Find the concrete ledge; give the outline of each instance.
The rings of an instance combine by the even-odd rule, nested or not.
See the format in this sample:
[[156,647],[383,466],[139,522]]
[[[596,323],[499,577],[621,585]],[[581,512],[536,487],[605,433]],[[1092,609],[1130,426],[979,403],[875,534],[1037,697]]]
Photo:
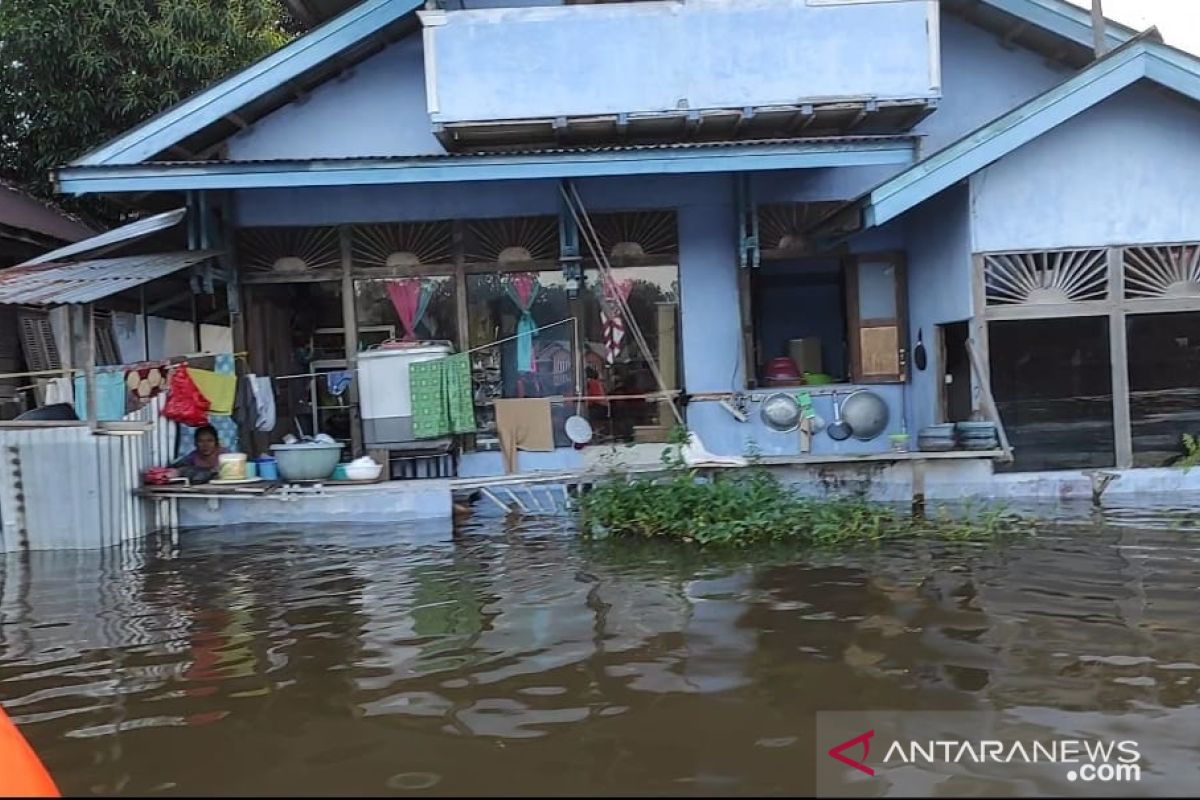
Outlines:
[[289,522],[313,524],[356,523],[388,523],[427,520],[451,520],[453,515],[451,490],[448,481],[412,481],[333,491],[309,495],[177,496],[173,499],[178,505],[180,528]]

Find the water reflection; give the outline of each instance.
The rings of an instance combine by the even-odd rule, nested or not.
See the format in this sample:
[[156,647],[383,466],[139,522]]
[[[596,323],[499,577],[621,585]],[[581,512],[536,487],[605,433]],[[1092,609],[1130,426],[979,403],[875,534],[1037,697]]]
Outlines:
[[650,544],[585,544],[559,524],[481,527],[454,536],[422,529],[205,531],[189,534],[177,551],[40,554],[0,563],[0,697],[71,794],[308,794],[809,793],[816,710],[1004,708],[1054,730],[1071,730],[1099,712],[1122,712],[1111,725],[1135,725],[1154,763],[1153,783],[1162,793],[1193,785],[1194,759],[1170,737],[1197,724],[1200,628],[1193,597],[1200,580],[1200,560],[1190,512],[1141,510],[1072,518],[1034,538],[997,547],[912,544],[838,556],[777,553],[706,555]]

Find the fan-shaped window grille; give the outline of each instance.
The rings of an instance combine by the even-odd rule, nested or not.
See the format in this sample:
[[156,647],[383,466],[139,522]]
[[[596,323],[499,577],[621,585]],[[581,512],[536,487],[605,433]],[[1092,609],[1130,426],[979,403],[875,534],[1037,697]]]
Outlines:
[[557,217],[517,217],[511,218],[477,220],[466,223],[465,240],[465,257],[467,261],[475,263],[509,264],[536,261],[556,261],[559,257],[559,237]]
[[1126,297],[1130,299],[1200,297],[1200,243],[1173,246],[1129,247],[1124,250],[1125,290]]
[[337,229],[333,227],[279,227],[245,229],[240,234],[238,241],[238,252],[243,268],[250,271],[267,272],[296,273],[341,267],[340,243]]
[[988,306],[1066,304],[1107,299],[1108,279],[1107,252],[1101,249],[995,254],[985,256],[985,276],[986,298]]
[[452,263],[452,226],[450,222],[440,221],[368,225],[356,226],[353,231],[353,254],[355,265],[366,268],[399,268]]
[[767,252],[808,252],[811,248],[807,232],[843,204],[836,202],[817,202],[810,203],[762,204],[757,209],[760,248]]
[[[591,223],[601,247],[608,258],[616,262],[652,258],[677,258],[679,248],[676,215],[674,211],[644,211],[636,212],[599,213],[590,216]],[[584,254],[588,252],[585,245]]]

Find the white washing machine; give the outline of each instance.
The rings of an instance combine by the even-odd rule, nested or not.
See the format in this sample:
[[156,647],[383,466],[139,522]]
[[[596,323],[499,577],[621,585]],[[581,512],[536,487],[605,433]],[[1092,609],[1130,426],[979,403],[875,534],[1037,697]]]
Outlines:
[[409,373],[409,364],[442,358],[454,353],[450,342],[421,342],[408,347],[382,348],[358,353],[358,372],[361,414],[365,447],[392,450],[427,450],[449,449],[453,441],[450,437],[439,439],[415,439],[412,434],[412,412]]

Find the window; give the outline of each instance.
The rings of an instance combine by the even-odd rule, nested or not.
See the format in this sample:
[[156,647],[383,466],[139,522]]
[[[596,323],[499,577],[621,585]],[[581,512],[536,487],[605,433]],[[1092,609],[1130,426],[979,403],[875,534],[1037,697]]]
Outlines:
[[778,385],[789,383],[781,374],[781,364],[802,374],[810,373],[825,381],[865,383],[903,381],[905,369],[904,278],[902,263],[888,255],[871,255],[842,260],[827,258],[772,257],[752,274],[750,290],[755,330],[755,360],[759,382]]
[[[669,399],[655,400],[644,396],[660,390],[649,360],[636,342],[630,327],[607,297],[599,270],[585,270],[584,288],[580,293],[583,326],[584,358],[588,415],[599,441],[665,442],[675,422]],[[679,344],[678,267],[673,265],[614,268],[615,281],[650,349],[650,353],[669,392],[681,387]]]
[[1166,466],[1182,453],[1182,438],[1184,434],[1200,435],[1200,312],[1132,315],[1126,317],[1132,440],[1134,467]]
[[355,301],[360,333],[388,334],[382,338],[444,340],[457,343],[457,283],[452,275],[437,276],[416,276],[401,278],[361,279],[355,281]]
[[989,326],[991,380],[994,396],[1015,453],[1015,463],[1006,468],[1015,471],[1031,471],[1112,467],[1115,462],[1115,447],[1108,317],[1086,317],[992,322]]

